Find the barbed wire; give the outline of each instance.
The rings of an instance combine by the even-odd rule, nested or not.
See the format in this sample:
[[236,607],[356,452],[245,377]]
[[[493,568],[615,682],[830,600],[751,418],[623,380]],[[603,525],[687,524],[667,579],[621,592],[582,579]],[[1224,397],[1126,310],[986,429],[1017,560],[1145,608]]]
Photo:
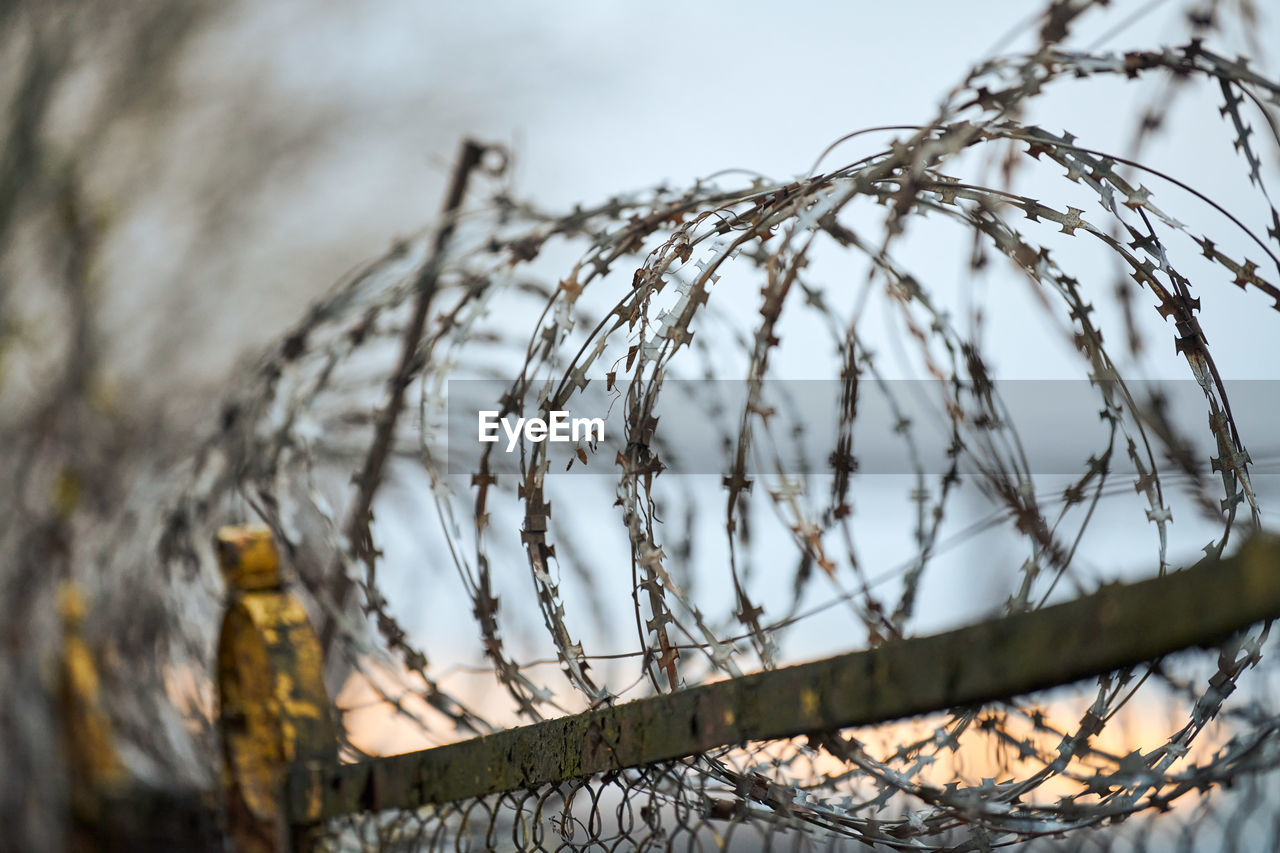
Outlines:
[[[1023,564],[997,606],[1008,612],[1038,608],[1066,590],[1096,585],[1081,549],[1099,510],[1136,496],[1137,529],[1155,525],[1154,561],[1161,573],[1177,566],[1169,541],[1175,502],[1212,525],[1211,556],[1264,520],[1250,452],[1199,318],[1221,284],[1236,284],[1265,311],[1280,310],[1280,225],[1251,118],[1275,141],[1280,85],[1193,40],[1181,47],[1092,54],[1059,46],[1092,2],[1051,2],[1040,19],[1040,44],[1031,54],[983,61],[948,95],[931,123],[878,130],[891,141],[846,165],[778,183],[761,176],[722,188],[726,174],[682,189],[660,187],[556,215],[498,189],[482,204],[450,210],[438,231],[406,241],[345,280],[281,341],[223,406],[220,428],[198,455],[165,520],[158,552],[171,580],[211,571],[205,542],[216,525],[252,514],[272,525],[329,637],[332,678],[363,678],[380,704],[438,741],[781,664],[792,641],[821,615],[847,611],[846,648],[908,637],[922,621],[921,597],[950,543],[991,527],[1016,542]],[[1222,713],[1243,674],[1258,664],[1269,633],[1264,625],[1223,646],[1209,670],[1158,664],[1101,677],[1091,698],[1077,690],[1073,724],[1051,723],[1041,703],[1021,700],[958,712],[881,752],[846,731],[736,749],[579,782],[406,813],[358,816],[335,825],[333,845],[550,848],[647,843],[800,833],[820,848],[825,837],[919,849],[979,849],[1115,822],[1274,764],[1276,717],[1256,695]],[[918,270],[919,233],[969,241],[966,277],[975,281],[1003,268],[1025,283],[1088,379],[1104,435],[1053,496],[1037,488],[1037,473],[979,334],[988,307],[975,298],[958,320],[951,285]],[[1045,90],[1088,78],[1156,78],[1216,86],[1234,150],[1270,224],[1228,209],[1189,177],[1166,174],[1023,120]],[[450,408],[459,379],[495,380],[502,390],[486,401],[501,416],[576,410],[594,382],[622,415],[615,458],[587,439],[570,447],[568,466],[607,477],[559,476],[548,444],[521,439],[514,455],[487,443],[463,475]],[[883,398],[907,461],[910,509],[899,517],[910,550],[889,577],[858,517],[860,403]],[[452,688],[405,614],[450,608],[444,584],[455,583],[506,705]],[[414,603],[389,593],[375,491],[387,481],[409,484],[421,559],[451,564],[454,580],[430,574],[431,591]],[[802,413],[775,379],[792,335],[806,343],[798,358],[838,382],[838,415],[823,471],[794,468],[785,449],[807,441]],[[724,451],[713,492],[691,470],[679,430],[659,429],[660,413],[681,380],[733,377],[743,397],[731,405],[704,387],[699,425]],[[1174,348],[1202,396],[1206,427],[1177,418],[1120,366],[1171,323]],[[1118,755],[1096,744],[1123,708],[1160,684],[1182,689],[1185,713],[1158,744]],[[936,777],[978,742],[1017,756],[995,778]],[[1096,247],[1124,269],[1116,313],[1099,309],[1098,274],[1078,259]],[[1060,195],[1025,195],[1017,180],[1054,166],[1066,172]],[[923,382],[896,385],[882,338]],[[794,568],[781,596],[760,568],[778,569],[779,545]],[[635,644],[626,646],[612,599],[630,600]],[[1230,725],[1213,754],[1196,757],[1210,725]],[[1145,143],[1167,115],[1149,111],[1134,139]],[[926,430],[945,435],[943,458],[928,459]],[[1225,235],[1189,225],[1213,214],[1230,225]],[[908,417],[924,388],[934,423]],[[984,507],[978,526],[959,525],[967,501]],[[512,652],[510,636],[523,631],[540,653]],[[358,477],[378,451],[389,460],[371,479]],[[1208,459],[1196,450],[1197,431],[1216,448]],[[1154,300],[1157,323],[1141,319],[1141,302]],[[1090,212],[1069,204],[1081,193],[1098,203]],[[555,659],[555,676],[527,660]],[[835,358],[817,361],[819,340]]]

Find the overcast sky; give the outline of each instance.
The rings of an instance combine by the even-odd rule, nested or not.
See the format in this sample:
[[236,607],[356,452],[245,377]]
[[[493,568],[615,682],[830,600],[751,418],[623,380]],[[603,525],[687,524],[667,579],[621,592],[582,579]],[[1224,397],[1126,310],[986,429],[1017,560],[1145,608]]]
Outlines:
[[[242,3],[205,26],[181,65],[179,96],[160,127],[145,131],[163,141],[120,146],[133,164],[129,218],[109,247],[110,275],[135,283],[108,300],[109,317],[119,328],[140,323],[186,330],[177,363],[191,380],[220,377],[234,354],[260,346],[349,268],[382,252],[396,236],[417,232],[434,218],[458,140],[468,135],[509,144],[515,155],[514,190],[547,206],[567,206],[666,181],[681,184],[728,167],[754,169],[780,179],[806,173],[827,144],[852,130],[878,125],[925,122],[971,64],[997,47],[1012,51],[1030,44],[1026,2],[778,3],[423,3],[410,0],[315,2]],[[1122,146],[1132,125],[1128,92],[1104,82],[1084,84],[1047,99],[1046,127],[1071,130],[1099,147]],[[1082,21],[1074,44],[1122,48],[1176,38],[1181,4],[1127,2]],[[1235,160],[1208,156],[1230,142],[1228,123],[1198,120],[1184,124],[1171,149],[1150,154],[1180,174],[1218,158],[1239,178]],[[195,264],[185,255],[196,219],[185,214],[230,185],[235,193],[218,210],[219,251]],[[130,340],[113,354],[126,371],[144,370],[150,354]],[[1258,34],[1261,44],[1280,44],[1280,29],[1273,19]],[[1053,375],[1051,364],[1017,364],[1025,375]],[[1232,375],[1258,375],[1247,359],[1227,370]],[[1114,28],[1148,4],[1156,7],[1126,27]]]

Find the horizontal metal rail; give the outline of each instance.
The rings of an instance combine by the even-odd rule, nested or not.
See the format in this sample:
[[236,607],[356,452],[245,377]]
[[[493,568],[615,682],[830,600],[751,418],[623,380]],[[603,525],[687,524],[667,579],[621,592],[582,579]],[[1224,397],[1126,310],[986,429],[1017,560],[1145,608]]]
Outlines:
[[1210,646],[1255,623],[1280,617],[1280,539],[1260,535],[1245,543],[1235,557],[1203,560],[1190,569],[1138,583],[1106,586],[1089,596],[1036,611],[1016,614],[937,635],[893,642],[874,649],[692,688],[510,730],[428,750],[345,765],[315,763],[294,766],[285,789],[290,820],[301,824],[361,811],[411,808],[534,786],[696,754],[719,747],[880,722],[1002,699],[1069,683],[1196,646]]

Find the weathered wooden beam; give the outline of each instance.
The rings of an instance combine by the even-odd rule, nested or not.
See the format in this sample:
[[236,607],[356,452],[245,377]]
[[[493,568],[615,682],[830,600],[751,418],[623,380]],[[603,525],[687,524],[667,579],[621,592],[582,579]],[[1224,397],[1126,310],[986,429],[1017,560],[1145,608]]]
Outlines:
[[905,640],[864,651],[703,686],[501,732],[442,747],[350,765],[296,764],[286,791],[292,820],[306,822],[359,811],[410,808],[533,786],[685,756],[726,745],[876,723],[919,714],[1002,699],[1068,683],[1149,660],[1187,647],[1212,645],[1257,622],[1280,617],[1280,538],[1256,536],[1229,559],[1206,559],[1188,570],[1134,584],[1106,586],[1091,596],[1032,612],[1021,613],[933,636]]

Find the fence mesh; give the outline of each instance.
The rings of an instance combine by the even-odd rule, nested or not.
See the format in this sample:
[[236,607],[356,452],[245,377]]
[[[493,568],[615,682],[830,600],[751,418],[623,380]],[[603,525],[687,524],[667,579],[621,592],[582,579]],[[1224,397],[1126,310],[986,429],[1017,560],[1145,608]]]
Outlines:
[[1273,850],[1280,846],[1280,819],[1277,815],[1280,775],[1273,770],[1280,746],[1275,734],[1233,746],[1210,763],[1185,765],[1161,774],[1120,764],[1091,778],[1086,790],[1042,808],[1026,786],[993,777],[958,792],[955,781],[921,789],[923,800],[902,797],[888,774],[879,776],[890,784],[878,790],[873,780],[886,770],[868,769],[866,759],[834,759],[865,748],[853,731],[762,744],[414,810],[356,813],[328,822],[318,834],[319,849],[334,851],[390,850],[733,850],[737,851],[1070,849],[1109,851],[1198,851]]

